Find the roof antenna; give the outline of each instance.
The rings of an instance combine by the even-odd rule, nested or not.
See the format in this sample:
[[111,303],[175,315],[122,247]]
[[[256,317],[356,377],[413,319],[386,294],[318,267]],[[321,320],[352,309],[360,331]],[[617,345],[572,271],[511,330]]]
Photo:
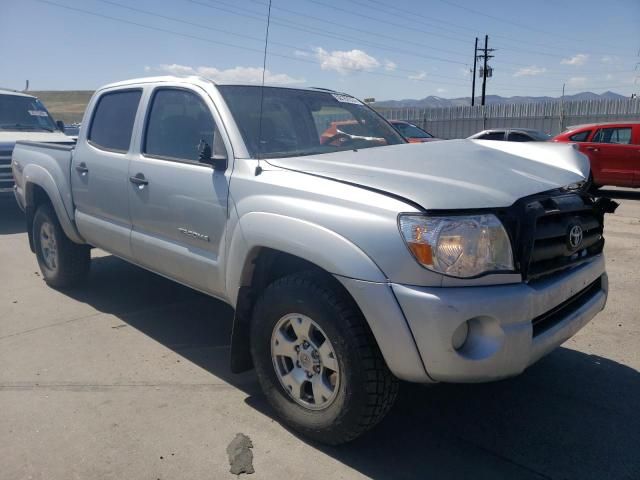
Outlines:
[[259,127],[258,148],[258,164],[255,170],[255,176],[262,174],[262,168],[260,164],[260,160],[262,156],[262,131],[263,109],[264,89],[267,53],[271,8],[272,0],[269,0],[268,9],[268,13],[264,49],[263,62],[262,81],[260,93]]

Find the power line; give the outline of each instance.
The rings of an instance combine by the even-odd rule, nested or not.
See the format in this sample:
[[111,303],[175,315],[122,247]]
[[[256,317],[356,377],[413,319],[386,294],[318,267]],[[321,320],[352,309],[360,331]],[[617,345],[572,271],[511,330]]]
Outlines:
[[[38,2],[48,4],[57,7],[84,14],[130,25],[146,29],[183,37],[186,38],[243,50],[258,53],[263,53],[263,50],[255,48],[213,40],[198,36],[175,31],[159,27],[144,24],[87,10],[69,6],[57,3],[50,0],[33,0]],[[344,70],[357,72],[365,74],[410,80],[406,77],[382,72],[377,72],[355,68],[342,67]],[[318,65],[322,65],[322,62],[292,56],[271,51],[270,55],[300,62]],[[466,86],[463,84],[451,84],[449,85],[460,86]],[[413,79],[416,81],[429,81],[424,79]],[[416,74],[422,73],[417,71],[409,71]]]
[[[284,19],[272,20],[272,22],[284,27],[333,39],[355,41],[363,45],[421,58],[463,65],[466,63],[440,57],[429,56],[411,51],[374,43],[368,40],[364,40],[358,37],[348,35],[325,29],[319,30],[313,27],[299,23],[294,23]],[[422,48],[428,48],[426,45],[401,39],[380,33],[356,28],[350,25],[341,24],[340,22],[331,21],[307,14],[282,7],[274,6],[275,10],[283,11],[307,18],[311,18],[318,21],[342,28],[392,40],[405,43],[411,43]],[[225,2],[219,0],[214,2],[216,5],[206,4],[196,0],[186,0],[206,7],[217,9],[238,15],[244,15],[244,13],[239,13],[220,8],[217,4],[220,4],[243,11],[243,9],[234,5],[230,5]],[[461,52],[444,49],[429,49],[462,57]],[[263,2],[256,0],[248,0],[254,3],[262,5],[267,5]]]
[[[214,40],[207,38],[154,26],[120,18],[96,12],[61,4],[50,0],[35,0],[35,1],[82,14],[117,22],[149,30],[156,31],[189,39],[202,41],[208,43],[262,54],[263,50],[255,48]],[[373,75],[385,77],[401,79],[405,81],[411,80],[406,77],[383,72],[344,67],[343,70],[358,72],[362,74]],[[296,57],[271,51],[270,55],[277,57],[310,64],[320,65],[323,63],[309,59]],[[426,78],[414,78],[413,81],[424,82],[430,82],[432,75]],[[447,82],[447,85],[464,87],[468,84]],[[520,89],[505,86],[500,89],[513,91]],[[412,71],[408,71],[417,74],[422,72]],[[255,37],[247,37],[250,39],[255,40]],[[608,88],[618,88],[616,87],[605,87]],[[529,88],[537,88],[535,87],[526,87]],[[169,19],[173,17],[165,17]]]
[[[354,37],[347,36],[342,34],[328,33],[326,29],[322,31],[306,25],[303,27],[298,24],[294,24],[285,20],[277,20],[273,19],[271,23],[287,28],[300,31],[306,34],[310,34],[346,41],[355,41],[363,45],[372,46],[379,49],[390,51],[428,60],[446,63],[462,65],[466,65],[465,62],[452,60],[448,58],[439,57],[416,53],[411,51],[394,48],[383,45],[377,44]],[[245,13],[241,13],[221,7],[217,5],[213,5],[196,0],[186,0],[190,2],[208,8],[224,11],[231,14],[248,18],[255,18]],[[236,9],[239,7],[231,6]]]
[[[333,39],[355,41],[360,44],[418,58],[468,65],[464,62],[458,62],[426,55],[375,43],[356,37],[324,29],[320,31],[313,27],[299,23],[295,24],[283,19],[271,21],[283,27]],[[356,28],[352,26],[333,21],[326,20],[316,16],[282,7],[274,6],[274,9],[290,13],[299,16],[312,19],[350,30],[385,38],[402,43],[409,43],[428,50],[454,54],[461,57],[460,52],[436,48],[404,38],[398,38],[378,32]],[[221,0],[207,0],[217,5],[204,4],[200,1],[192,0],[186,0],[205,7],[216,9],[240,16],[246,16],[247,10],[227,3]],[[510,62],[501,60],[500,65],[513,65],[526,68],[532,64]],[[244,13],[235,12],[218,6],[218,3],[239,10]],[[559,72],[549,72],[545,75],[553,75],[566,76],[567,74]],[[259,5],[266,6],[267,4],[258,0],[246,0]],[[500,49],[514,50],[506,47]],[[527,49],[526,52],[537,53]],[[559,58],[563,55],[553,55]],[[253,16],[247,18],[258,18]],[[582,72],[586,74],[592,72]]]
[[[408,14],[400,8],[389,6],[378,0],[367,0],[371,3],[376,4],[379,9],[381,8],[387,11],[394,12],[397,17],[405,20],[409,20],[415,23],[421,23],[425,21],[434,28],[438,28],[443,29],[444,27],[433,23],[434,20],[440,23],[444,23],[462,31],[467,34],[473,27],[464,26],[436,17],[423,15],[417,12],[412,12]],[[569,51],[569,49],[561,45],[552,45],[533,42],[499,34],[492,34],[493,37],[502,38],[511,42],[520,43],[530,46],[538,46],[544,48],[549,48],[556,52],[559,48]],[[590,51],[584,53],[596,55],[610,55],[610,52]],[[363,6],[362,0],[348,0],[352,3]],[[530,52],[520,49],[508,49],[513,51]],[[456,32],[450,29],[445,30],[461,35],[461,32]],[[418,17],[425,20],[415,20]],[[508,48],[504,47],[500,50],[505,50]],[[582,49],[583,45],[581,45],[578,50]],[[570,49],[574,52],[577,49]]]
[[[557,33],[535,28],[528,25],[515,22],[509,19],[505,19],[488,13],[458,4],[449,0],[438,0],[441,2],[454,7],[482,16],[489,18],[521,28],[522,28],[547,35],[552,35],[561,38],[579,43],[583,43],[585,40],[565,36]],[[611,45],[611,48],[619,49],[619,45],[615,46]]]

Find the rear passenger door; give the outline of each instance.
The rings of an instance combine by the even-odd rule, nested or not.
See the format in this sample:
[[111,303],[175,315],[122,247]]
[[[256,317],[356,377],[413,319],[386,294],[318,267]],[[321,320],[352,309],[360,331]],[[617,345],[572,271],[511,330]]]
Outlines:
[[598,128],[590,142],[584,145],[586,152],[599,167],[600,179],[594,174],[594,179],[597,184],[621,186],[630,186],[634,184],[634,176],[637,169],[636,163],[638,146],[632,144],[632,125],[618,125]]
[[70,174],[73,198],[76,208],[75,217],[78,230],[87,242],[127,259],[131,258],[130,239],[131,224],[129,215],[128,194],[129,185],[127,181],[133,132],[142,93],[141,89],[120,90],[106,91],[96,98],[88,108],[92,114],[84,134],[80,137],[73,155],[71,170]]
[[[138,152],[130,163],[128,189],[132,222],[131,240],[134,257],[139,264],[202,291],[216,295],[224,293],[224,284],[220,262],[227,216],[231,154],[228,141],[218,127],[220,123],[214,106],[207,94],[197,87],[187,86],[183,88],[158,86],[151,89]],[[204,151],[205,156],[229,154],[229,164],[226,171],[217,170],[199,159]]]

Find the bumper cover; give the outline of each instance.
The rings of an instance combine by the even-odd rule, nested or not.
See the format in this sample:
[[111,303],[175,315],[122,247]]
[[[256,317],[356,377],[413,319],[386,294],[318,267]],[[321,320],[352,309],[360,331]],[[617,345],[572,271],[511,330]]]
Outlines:
[[[429,376],[432,380],[446,382],[485,382],[516,375],[571,337],[605,307],[608,285],[602,254],[587,263],[535,283],[480,287],[444,288],[428,288],[392,284],[393,291],[404,313]],[[570,304],[553,317],[553,322],[534,336],[532,321],[566,302]],[[464,345],[456,350],[453,346],[454,332],[467,321],[468,337]],[[590,286],[589,295],[571,305],[571,299]]]

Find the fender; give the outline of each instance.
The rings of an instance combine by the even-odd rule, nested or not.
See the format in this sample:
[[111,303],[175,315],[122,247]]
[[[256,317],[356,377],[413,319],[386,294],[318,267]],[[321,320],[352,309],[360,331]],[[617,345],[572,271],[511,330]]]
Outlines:
[[387,282],[386,277],[372,259],[354,244],[344,237],[322,226],[306,221],[278,214],[262,212],[250,212],[241,217],[233,233],[228,256],[225,283],[230,304],[236,306],[239,288],[247,281],[243,276],[246,263],[255,248],[265,247],[291,254],[306,260],[332,274],[346,277],[375,282]]
[[[25,189],[25,209],[33,208],[34,202],[33,187],[36,185],[40,187],[45,191],[49,198],[64,232],[73,242],[80,244],[85,243],[72,220],[73,212],[71,202],[71,198],[68,199],[69,207],[66,206],[62,196],[51,174],[44,168],[35,164],[29,164],[25,166],[23,173]],[[69,212],[68,208],[72,209]]]

